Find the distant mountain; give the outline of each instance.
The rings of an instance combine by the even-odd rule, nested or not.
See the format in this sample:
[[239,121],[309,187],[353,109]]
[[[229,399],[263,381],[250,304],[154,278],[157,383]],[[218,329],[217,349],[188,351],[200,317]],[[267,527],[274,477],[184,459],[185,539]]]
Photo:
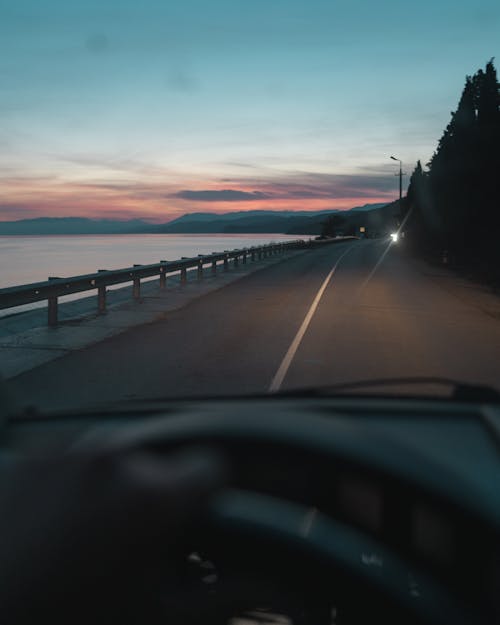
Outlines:
[[43,235],[76,234],[116,234],[145,233],[155,231],[156,226],[139,219],[125,221],[111,220],[94,220],[86,218],[75,217],[51,218],[42,218],[30,219],[7,222],[0,222],[0,235]]
[[211,215],[200,213],[185,215],[166,224],[159,226],[159,231],[166,233],[286,233],[289,229],[297,226],[311,215],[321,221],[325,216],[337,211],[322,211],[318,212],[298,211],[241,211],[237,213]]
[[49,218],[49,217],[6,222],[0,222],[0,235],[46,235],[97,234],[169,233],[174,234],[248,233],[317,234],[321,231],[321,225],[327,215],[340,213],[348,221],[384,208],[384,204],[373,204],[354,208],[346,211],[329,210],[315,211],[286,211],[256,210],[219,214],[198,212],[186,214],[169,222],[161,224],[152,224],[139,219],[124,221],[106,219],[96,220],[79,217]]
[[159,231],[166,233],[251,233],[316,234],[321,231],[321,224],[327,215],[334,214],[346,215],[354,210],[362,211],[383,206],[382,204],[372,204],[345,211],[332,210],[310,211],[280,211],[262,210],[242,211],[221,214],[207,213],[195,213],[187,214],[160,226]]
[[214,213],[189,213],[184,215],[165,224],[165,226],[172,227],[176,224],[182,223],[203,222],[227,222],[241,219],[256,218],[264,218],[268,217],[277,218],[308,216],[315,216],[335,212],[334,210],[310,211],[287,211],[259,210],[251,210],[249,211],[240,211],[220,214]]
[[[395,216],[399,211],[399,201],[388,204],[369,204],[339,213],[345,221],[341,229],[347,233],[348,232],[355,234],[359,234],[359,228],[364,227],[368,233],[383,232],[395,227]],[[308,234],[312,235],[321,233],[322,229],[324,218],[318,217],[311,217],[295,224],[291,228],[287,230],[286,234]]]
[[387,205],[387,203],[376,203],[372,204],[366,204],[362,206],[352,208],[349,212],[364,211],[368,211],[383,207]]

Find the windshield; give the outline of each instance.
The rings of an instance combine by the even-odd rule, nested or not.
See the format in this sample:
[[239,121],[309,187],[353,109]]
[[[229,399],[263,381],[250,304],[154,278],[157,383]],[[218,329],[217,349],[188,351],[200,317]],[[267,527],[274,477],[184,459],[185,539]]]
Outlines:
[[391,379],[383,394],[436,394],[438,378],[500,390],[500,212],[499,208],[500,134],[499,87],[495,57],[499,53],[500,7],[496,1],[424,1],[420,3],[306,0],[141,2],[3,0],[1,4],[0,167],[0,373],[17,402],[43,412],[86,409],[123,402],[170,398],[264,394]]

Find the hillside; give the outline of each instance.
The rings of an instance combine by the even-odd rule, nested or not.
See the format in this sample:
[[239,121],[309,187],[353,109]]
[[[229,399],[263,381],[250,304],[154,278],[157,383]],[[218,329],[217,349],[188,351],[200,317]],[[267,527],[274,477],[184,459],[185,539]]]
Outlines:
[[[386,232],[396,227],[396,217],[399,213],[399,201],[388,204],[381,204],[370,207],[365,207],[339,213],[345,220],[341,229],[347,233],[358,234],[360,228],[364,227],[369,234]],[[287,230],[285,234],[305,234],[316,235],[321,233],[324,217],[312,217],[304,219]]]
[[44,217],[42,218],[30,219],[6,222],[0,222],[0,235],[63,235],[74,234],[78,235],[82,234],[120,234],[143,233],[153,232],[156,227],[141,220],[131,220],[127,221],[109,220],[94,220],[86,218],[75,217],[53,218]]
[[259,210],[220,214],[206,213],[199,213],[187,214],[166,224],[159,226],[159,231],[167,233],[271,233],[296,234],[318,234],[321,230],[321,225],[327,215],[340,214],[344,216],[353,213],[364,215],[371,210],[381,208],[385,204],[373,204],[358,207],[345,211],[330,210],[314,211],[271,211]]
[[379,219],[377,211],[383,210],[384,204],[374,204],[354,208],[346,211],[327,210],[319,211],[283,211],[257,210],[218,214],[212,213],[189,213],[164,224],[152,224],[139,219],[125,221],[105,219],[99,220],[77,217],[52,218],[48,217],[4,222],[0,222],[0,235],[54,235],[159,233],[180,234],[250,233],[317,234],[321,231],[321,225],[327,215],[340,214],[350,222],[357,224],[359,220],[368,220],[375,223]]

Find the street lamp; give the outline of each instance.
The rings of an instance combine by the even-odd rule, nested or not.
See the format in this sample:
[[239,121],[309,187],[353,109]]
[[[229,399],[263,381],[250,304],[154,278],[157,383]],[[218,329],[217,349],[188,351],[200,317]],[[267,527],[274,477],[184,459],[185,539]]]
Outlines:
[[402,169],[402,161],[399,159],[393,156],[389,157],[394,161],[399,161],[400,165],[399,174],[395,174],[400,176],[399,177],[399,195],[400,209],[401,211],[402,205],[402,178],[403,174]]

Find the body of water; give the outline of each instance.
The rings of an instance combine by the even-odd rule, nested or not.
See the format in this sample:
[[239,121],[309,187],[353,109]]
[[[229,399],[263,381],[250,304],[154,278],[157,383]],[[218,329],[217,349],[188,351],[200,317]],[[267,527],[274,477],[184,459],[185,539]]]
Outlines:
[[150,264],[165,260],[176,260],[184,256],[193,256],[269,243],[303,238],[298,235],[258,234],[227,235],[221,234],[207,235],[138,234],[136,235],[68,235],[46,236],[0,236],[0,288],[48,280],[49,276],[65,277],[93,273],[100,269],[112,270],[131,266],[135,264]]

